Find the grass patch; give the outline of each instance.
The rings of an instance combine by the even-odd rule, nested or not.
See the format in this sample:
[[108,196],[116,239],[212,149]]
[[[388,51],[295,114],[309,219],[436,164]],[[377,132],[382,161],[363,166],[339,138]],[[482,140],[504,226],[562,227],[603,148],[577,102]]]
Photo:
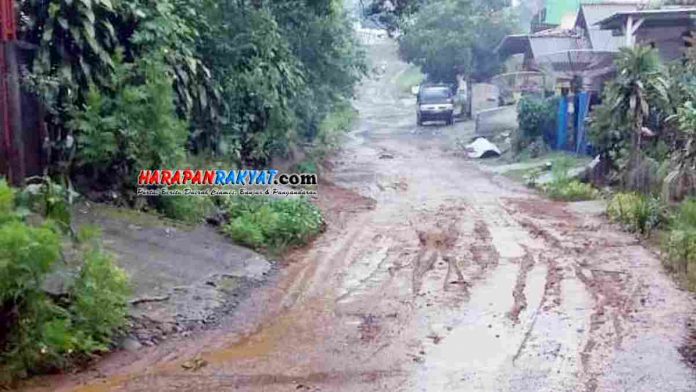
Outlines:
[[284,198],[280,199],[265,197],[241,197],[226,198],[225,207],[229,214],[231,220],[223,228],[223,232],[239,243],[260,250],[264,250],[274,253],[280,252],[291,246],[303,245],[320,233],[323,227],[323,218],[318,208],[304,198]]
[[411,95],[411,87],[419,85],[425,80],[425,76],[421,71],[420,67],[414,65],[410,65],[408,69],[399,75],[396,81],[396,83],[400,91]]
[[190,224],[202,223],[209,216],[215,212],[216,208],[213,198],[204,196],[163,196],[158,199],[157,206],[158,210],[166,217],[175,220]]
[[627,231],[640,233],[644,235],[650,235],[651,231],[664,221],[665,211],[659,199],[652,197],[636,193],[619,193],[613,196],[607,208],[607,214],[611,220],[624,226]]
[[596,189],[589,184],[574,180],[564,182],[552,182],[546,186],[545,191],[553,200],[564,201],[579,201],[592,200],[596,198],[598,193]]
[[664,260],[666,267],[675,272],[682,279],[689,290],[696,291],[696,199],[691,199],[683,203],[672,219],[669,226],[669,231],[664,242],[663,248],[666,256]]
[[306,151],[307,155],[306,159],[295,166],[294,171],[302,173],[318,173],[319,162],[323,160],[328,154],[338,148],[342,137],[345,133],[351,130],[358,117],[358,111],[352,107],[349,101],[343,101],[335,104],[333,111],[320,123],[317,135],[312,144]]
[[349,101],[343,101],[336,104],[332,112],[321,122],[315,144],[315,149],[326,149],[321,151],[329,151],[337,146],[341,136],[346,132],[350,131],[358,116],[358,111],[354,109]]
[[307,159],[295,165],[294,170],[295,172],[300,173],[307,173],[316,174],[318,171],[318,167],[316,161],[311,159]]
[[557,159],[553,162],[552,169],[552,181],[548,184],[544,186],[544,190],[553,200],[568,201],[576,201],[591,200],[597,197],[598,191],[589,184],[583,183],[577,180],[569,178],[569,169],[574,165],[573,159],[566,156],[562,158]]

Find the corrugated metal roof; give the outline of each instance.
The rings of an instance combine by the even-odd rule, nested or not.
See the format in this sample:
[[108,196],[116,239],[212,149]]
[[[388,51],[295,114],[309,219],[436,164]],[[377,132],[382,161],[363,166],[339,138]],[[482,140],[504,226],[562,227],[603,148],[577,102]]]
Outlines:
[[530,47],[534,56],[547,52],[555,47],[561,50],[566,49],[577,49],[581,47],[579,43],[581,38],[575,31],[558,27],[549,29],[532,34],[525,34],[509,35],[503,38],[503,39],[496,49],[498,53],[504,56],[514,54],[525,53]]
[[547,36],[530,36],[530,44],[534,58],[537,58],[542,55],[559,51],[580,49],[580,41],[579,37],[569,37]]
[[574,30],[570,29],[566,29],[559,27],[555,27],[550,29],[540,31],[530,35],[530,37],[577,37],[578,35]]
[[588,31],[590,39],[592,49],[606,51],[618,52],[618,51],[621,46],[625,46],[625,40],[624,36],[614,36],[611,30],[606,30],[592,29]]
[[529,36],[526,34],[519,34],[517,35],[508,35],[504,37],[498,45],[495,50],[498,53],[503,56],[507,56],[515,54],[525,53],[529,47]]
[[605,29],[618,29],[624,24],[624,20],[629,16],[637,17],[645,20],[642,25],[643,28],[658,27],[665,25],[672,25],[675,23],[681,23],[693,25],[696,18],[696,8],[663,8],[665,9],[647,10],[639,10],[619,12],[601,20],[595,24]]
[[633,11],[638,9],[639,3],[635,2],[629,3],[608,2],[604,3],[596,3],[582,4],[578,16],[582,12],[588,27],[593,25],[599,21],[619,12]]
[[575,26],[586,29],[591,48],[596,50],[617,51],[622,46],[624,41],[621,36],[614,36],[611,30],[603,30],[595,23],[617,13],[634,11],[638,9],[641,3],[636,2],[623,2],[611,1],[613,2],[590,3],[582,4],[578,13]]

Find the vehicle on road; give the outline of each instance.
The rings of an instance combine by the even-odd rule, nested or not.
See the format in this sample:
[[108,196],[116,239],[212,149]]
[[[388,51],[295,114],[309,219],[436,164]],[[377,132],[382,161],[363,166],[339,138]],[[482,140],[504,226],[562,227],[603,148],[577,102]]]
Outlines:
[[454,124],[454,96],[451,86],[439,84],[437,85],[422,85],[419,89],[417,96],[417,123],[419,126],[428,121],[443,121],[448,125]]

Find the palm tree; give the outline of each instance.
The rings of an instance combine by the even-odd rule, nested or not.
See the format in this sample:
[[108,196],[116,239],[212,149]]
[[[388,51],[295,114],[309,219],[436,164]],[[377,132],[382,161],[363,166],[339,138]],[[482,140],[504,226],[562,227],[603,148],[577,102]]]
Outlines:
[[629,166],[635,166],[638,162],[640,156],[641,138],[645,130],[643,126],[645,120],[650,114],[650,103],[657,104],[667,101],[667,92],[666,83],[661,74],[661,65],[660,60],[655,49],[649,47],[637,46],[633,48],[621,48],[616,63],[618,74],[614,82],[612,110],[617,116],[621,116],[624,123],[629,124],[631,131],[631,146]]

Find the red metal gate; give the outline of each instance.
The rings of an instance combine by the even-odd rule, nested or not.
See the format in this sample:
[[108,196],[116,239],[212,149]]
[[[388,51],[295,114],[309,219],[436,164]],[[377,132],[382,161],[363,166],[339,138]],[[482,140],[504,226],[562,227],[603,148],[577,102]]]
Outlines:
[[13,0],[0,0],[0,125],[2,132],[2,156],[0,160],[0,174],[5,174],[13,184],[19,184],[25,177],[24,163],[24,150],[21,132],[21,115],[19,77],[16,48],[17,35],[16,20],[16,14]]

